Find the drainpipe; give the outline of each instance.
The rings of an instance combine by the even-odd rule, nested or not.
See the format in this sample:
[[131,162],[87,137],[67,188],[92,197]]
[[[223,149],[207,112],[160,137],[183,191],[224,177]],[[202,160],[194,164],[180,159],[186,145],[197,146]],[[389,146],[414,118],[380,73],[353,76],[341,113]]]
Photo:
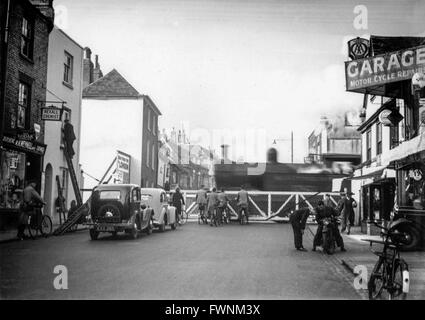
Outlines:
[[3,63],[2,67],[1,82],[2,84],[0,101],[1,105],[0,106],[0,145],[2,145],[4,130],[5,118],[6,90],[6,80],[7,70],[8,46],[9,28],[10,6],[10,0],[7,0],[6,14],[4,34],[4,38],[3,49],[1,54],[3,59],[1,59]]

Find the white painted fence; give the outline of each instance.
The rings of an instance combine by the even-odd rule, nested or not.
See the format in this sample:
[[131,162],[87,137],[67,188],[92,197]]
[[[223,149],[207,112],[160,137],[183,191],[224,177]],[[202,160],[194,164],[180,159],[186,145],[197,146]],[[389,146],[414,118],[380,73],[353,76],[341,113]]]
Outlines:
[[[324,199],[325,195],[329,194],[335,206],[336,206],[341,194],[333,192],[291,192],[259,191],[248,191],[250,205],[248,209],[250,220],[261,221],[275,221],[288,220],[287,215],[291,210],[298,209],[303,202],[310,207],[315,207],[318,200]],[[197,218],[198,214],[197,206],[195,199],[197,191],[195,190],[182,190],[186,205],[186,212],[188,212],[190,218]],[[226,194],[231,201],[228,206],[234,218],[237,218],[237,210],[236,203],[237,191],[226,191]]]

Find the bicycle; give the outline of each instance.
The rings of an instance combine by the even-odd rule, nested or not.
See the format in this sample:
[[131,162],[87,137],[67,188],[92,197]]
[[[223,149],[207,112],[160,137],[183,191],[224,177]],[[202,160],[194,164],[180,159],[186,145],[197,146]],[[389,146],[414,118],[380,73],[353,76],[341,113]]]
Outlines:
[[27,230],[30,236],[33,240],[37,237],[38,231],[43,236],[47,238],[52,232],[53,227],[51,218],[47,215],[43,214],[41,210],[43,204],[35,206],[32,212],[28,214]]
[[241,225],[248,224],[248,219],[247,214],[248,216],[247,208],[245,207],[240,207],[239,212],[239,217],[240,215],[239,222]]
[[187,222],[188,218],[188,214],[185,209],[182,209],[180,212],[179,217],[179,221],[180,225],[184,225]]
[[198,214],[198,224],[206,224],[208,223],[207,218],[205,215],[205,205],[201,204],[198,204],[199,211]]
[[368,282],[369,300],[375,300],[385,298],[389,300],[399,299],[402,300],[406,299],[407,294],[409,290],[409,276],[408,265],[404,260],[400,258],[400,253],[399,249],[403,242],[407,240],[405,234],[395,231],[380,225],[373,220],[373,224],[382,229],[381,235],[385,238],[381,240],[361,239],[364,241],[368,241],[371,247],[373,243],[383,244],[383,248],[381,252],[371,250],[375,254],[379,257]]
[[222,223],[229,224],[230,222],[230,213],[228,207],[226,206],[222,211]]
[[210,214],[210,226],[213,226],[213,223],[217,228],[218,224],[217,218],[217,214],[216,210],[218,210],[214,208]]

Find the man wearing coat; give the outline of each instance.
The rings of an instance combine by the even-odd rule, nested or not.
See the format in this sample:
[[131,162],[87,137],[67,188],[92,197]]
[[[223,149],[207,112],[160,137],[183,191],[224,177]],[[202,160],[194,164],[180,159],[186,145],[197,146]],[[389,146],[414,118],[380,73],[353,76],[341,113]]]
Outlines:
[[73,143],[76,138],[72,124],[69,121],[69,119],[66,119],[65,122],[63,132],[64,130],[64,142],[66,145],[66,147],[69,157],[72,159],[75,154],[75,152],[73,148]]
[[357,203],[352,197],[353,193],[351,192],[347,192],[342,202],[341,210],[342,218],[341,232],[344,232],[347,227],[347,233],[349,236],[351,226],[354,225],[354,216],[355,216],[353,208],[357,207]]
[[302,242],[302,238],[304,233],[305,228],[307,219],[311,212],[310,208],[303,208],[296,210],[290,214],[290,221],[293,229],[294,235],[294,240],[295,248],[299,251],[307,251],[303,246]]

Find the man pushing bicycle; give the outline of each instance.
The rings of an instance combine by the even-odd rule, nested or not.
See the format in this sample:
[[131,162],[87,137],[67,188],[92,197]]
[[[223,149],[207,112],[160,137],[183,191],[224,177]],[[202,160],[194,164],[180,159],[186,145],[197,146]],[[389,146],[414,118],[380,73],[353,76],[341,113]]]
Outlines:
[[21,240],[25,239],[24,238],[24,231],[26,226],[28,222],[28,216],[31,215],[36,214],[35,219],[36,224],[40,218],[41,212],[39,208],[46,204],[43,199],[35,189],[37,185],[35,181],[30,181],[27,186],[23,191],[23,202],[21,207],[19,220],[18,231],[17,237]]

